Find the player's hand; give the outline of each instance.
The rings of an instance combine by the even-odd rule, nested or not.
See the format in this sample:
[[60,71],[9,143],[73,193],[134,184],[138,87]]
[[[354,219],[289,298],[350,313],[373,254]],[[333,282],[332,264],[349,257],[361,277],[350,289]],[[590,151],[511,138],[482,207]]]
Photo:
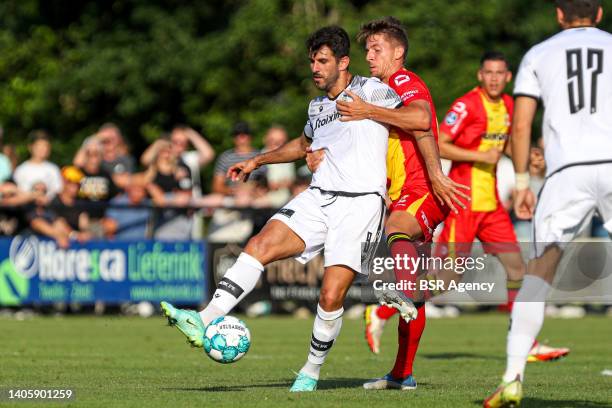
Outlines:
[[442,173],[441,172],[429,178],[432,184],[433,193],[440,202],[448,206],[453,213],[458,213],[458,209],[454,206],[456,204],[463,209],[466,209],[466,205],[460,198],[460,197],[468,202],[471,200],[470,196],[460,190],[470,190],[469,186],[464,185],[457,183]]
[[491,164],[495,165],[500,159],[502,155],[501,151],[494,147],[492,147],[492,148],[486,151],[480,153],[481,157],[480,162]]
[[339,100],[336,103],[337,110],[341,116],[340,121],[344,122],[356,120],[369,119],[371,114],[371,106],[369,103],[365,102],[358,96],[349,90],[347,88],[344,92],[350,97],[352,98],[352,102]]
[[306,154],[306,160],[307,166],[313,174],[318,168],[318,167],[323,160],[325,156],[324,150],[322,149],[312,151],[309,147]]
[[241,181],[246,182],[248,179],[251,173],[259,167],[254,159],[251,159],[237,163],[229,168],[227,172],[226,177],[234,181]]
[[513,190],[514,202],[514,211],[518,219],[528,220],[532,218],[534,213],[536,202],[536,196],[530,188],[519,190]]

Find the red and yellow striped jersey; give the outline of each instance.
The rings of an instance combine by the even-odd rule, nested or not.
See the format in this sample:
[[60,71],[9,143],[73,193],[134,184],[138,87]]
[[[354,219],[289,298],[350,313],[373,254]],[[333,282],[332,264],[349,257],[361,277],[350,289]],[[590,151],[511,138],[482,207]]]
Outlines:
[[[388,194],[392,202],[400,197],[402,191],[410,187],[422,187],[429,188],[430,184],[429,178],[424,161],[413,135],[405,132],[393,126],[389,133],[389,141],[387,157],[387,180]],[[437,143],[438,135],[438,123],[432,98],[426,84],[414,73],[403,68],[392,75],[389,80],[389,85],[400,97],[405,106],[417,100],[425,100],[429,105],[432,117],[431,128]]]
[[[501,99],[496,102],[489,101],[480,87],[477,87],[455,101],[440,127],[440,131],[449,135],[456,146],[471,150],[486,151],[492,148],[503,150],[510,134],[511,119],[513,112],[513,100],[509,95],[503,94]],[[476,162],[453,162],[449,176],[457,182],[471,187],[471,211],[487,212],[494,211],[498,206],[499,201],[496,184],[496,165]]]

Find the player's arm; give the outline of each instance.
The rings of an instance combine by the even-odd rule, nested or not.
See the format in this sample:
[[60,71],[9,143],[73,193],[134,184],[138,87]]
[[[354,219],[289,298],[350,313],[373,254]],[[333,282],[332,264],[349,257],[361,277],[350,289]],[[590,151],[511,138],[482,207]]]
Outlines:
[[537,99],[526,96],[517,96],[515,104],[511,138],[512,159],[516,175],[514,211],[519,218],[524,219],[531,219],[535,206],[535,197],[529,188],[529,179],[528,166],[532,125],[537,108]]
[[228,169],[226,176],[233,181],[246,181],[251,172],[264,165],[278,163],[282,163],[293,162],[305,158],[311,142],[303,132],[300,137],[292,140],[284,145],[274,150],[260,154],[248,160],[235,164]]
[[405,131],[410,132],[415,130],[426,131],[431,128],[431,114],[429,106],[427,102],[423,100],[418,100],[396,109],[379,106],[362,100],[361,98],[349,90],[344,92],[351,97],[354,101],[336,101],[337,110],[341,115],[340,121],[348,121],[368,119],[395,126]]
[[439,151],[432,130],[426,131],[416,131],[412,132],[413,136],[417,142],[417,146],[424,160],[433,191],[439,201],[449,206],[452,211],[456,213],[458,212],[455,206],[456,203],[465,210],[466,206],[459,198],[460,197],[468,201],[471,198],[460,189],[469,190],[469,187],[455,182],[444,174],[441,167]]
[[445,159],[460,162],[479,162],[491,164],[496,164],[500,158],[502,153],[497,148],[492,148],[487,151],[479,151],[462,148],[453,143],[453,138],[447,133],[441,130],[439,137],[440,156]]

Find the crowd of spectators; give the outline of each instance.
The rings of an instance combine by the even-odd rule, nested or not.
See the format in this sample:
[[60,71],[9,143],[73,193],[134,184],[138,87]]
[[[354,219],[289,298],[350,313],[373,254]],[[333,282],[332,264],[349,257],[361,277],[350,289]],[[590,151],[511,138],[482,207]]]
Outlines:
[[[225,176],[233,164],[279,147],[288,141],[287,131],[280,125],[272,125],[264,134],[262,151],[254,145],[252,131],[246,122],[238,122],[232,129],[233,148],[220,153],[215,163],[215,151],[204,137],[192,128],[181,125],[164,134],[146,148],[138,160],[132,154],[118,126],[109,122],[101,126],[97,133],[85,139],[74,155],[73,161],[61,167],[50,161],[53,140],[45,130],[35,130],[30,133],[28,141],[29,156],[20,162],[12,146],[4,145],[0,151],[0,235],[12,236],[26,231],[53,238],[61,248],[69,246],[71,241],[85,242],[91,239],[143,239],[180,240],[206,237],[212,242],[243,242],[267,220],[275,211],[308,186],[311,174],[305,165],[297,168],[294,163],[268,165],[257,169],[246,182],[233,182]],[[506,208],[511,209],[514,172],[510,158],[502,157],[498,164],[498,185],[499,195]],[[532,188],[536,192],[544,185],[545,165],[541,142],[532,146],[530,168]],[[515,227],[519,239],[529,240],[530,222],[516,220]],[[211,183],[203,183],[201,174],[208,165],[214,168]],[[588,235],[600,236],[602,227],[596,218]]]
[[[33,130],[27,139],[28,157],[18,160],[13,147],[5,143],[0,152],[0,236],[14,236],[21,233],[34,233],[54,239],[59,247],[68,247],[71,241],[85,242],[92,239],[143,239],[182,240],[203,237],[206,230],[213,239],[239,242],[249,237],[257,223],[258,216],[267,217],[308,185],[310,174],[302,168],[298,175],[293,163],[267,166],[257,170],[247,183],[233,183],[224,176],[231,165],[261,152],[253,144],[253,135],[247,123],[238,122],[232,132],[234,147],[220,154],[216,162],[209,192],[203,187],[202,170],[214,164],[215,152],[209,142],[198,132],[187,126],[176,126],[168,133],[162,134],[144,150],[140,158],[135,158],[118,126],[109,122],[101,126],[97,133],[85,139],[76,152],[72,161],[61,166],[50,161],[53,143],[51,135],[43,130]],[[264,150],[273,150],[288,141],[286,130],[280,126],[271,126],[264,138]],[[212,218],[206,229],[203,217]]]

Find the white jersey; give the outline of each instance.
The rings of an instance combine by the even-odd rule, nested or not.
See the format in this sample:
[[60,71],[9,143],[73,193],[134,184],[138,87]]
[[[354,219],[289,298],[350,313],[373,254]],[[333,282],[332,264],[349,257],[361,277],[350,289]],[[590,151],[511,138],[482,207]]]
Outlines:
[[531,48],[522,60],[515,83],[514,96],[528,96],[543,100],[544,114],[542,126],[548,175],[568,165],[612,161],[612,34],[593,27],[583,27],[564,30],[545,41]]
[[[341,122],[336,106],[336,100],[351,100],[344,90],[337,98],[331,99],[326,96],[317,97],[310,102],[308,113],[309,118],[304,129],[305,136],[312,140],[312,150],[324,149],[325,157],[313,175],[311,186],[330,191],[338,191],[354,193],[377,193],[384,197],[386,190],[386,158],[388,142],[388,126],[372,120]],[[393,108],[401,106],[402,102],[396,93],[388,86],[377,79],[354,76],[347,88],[365,101],[383,107]]]

